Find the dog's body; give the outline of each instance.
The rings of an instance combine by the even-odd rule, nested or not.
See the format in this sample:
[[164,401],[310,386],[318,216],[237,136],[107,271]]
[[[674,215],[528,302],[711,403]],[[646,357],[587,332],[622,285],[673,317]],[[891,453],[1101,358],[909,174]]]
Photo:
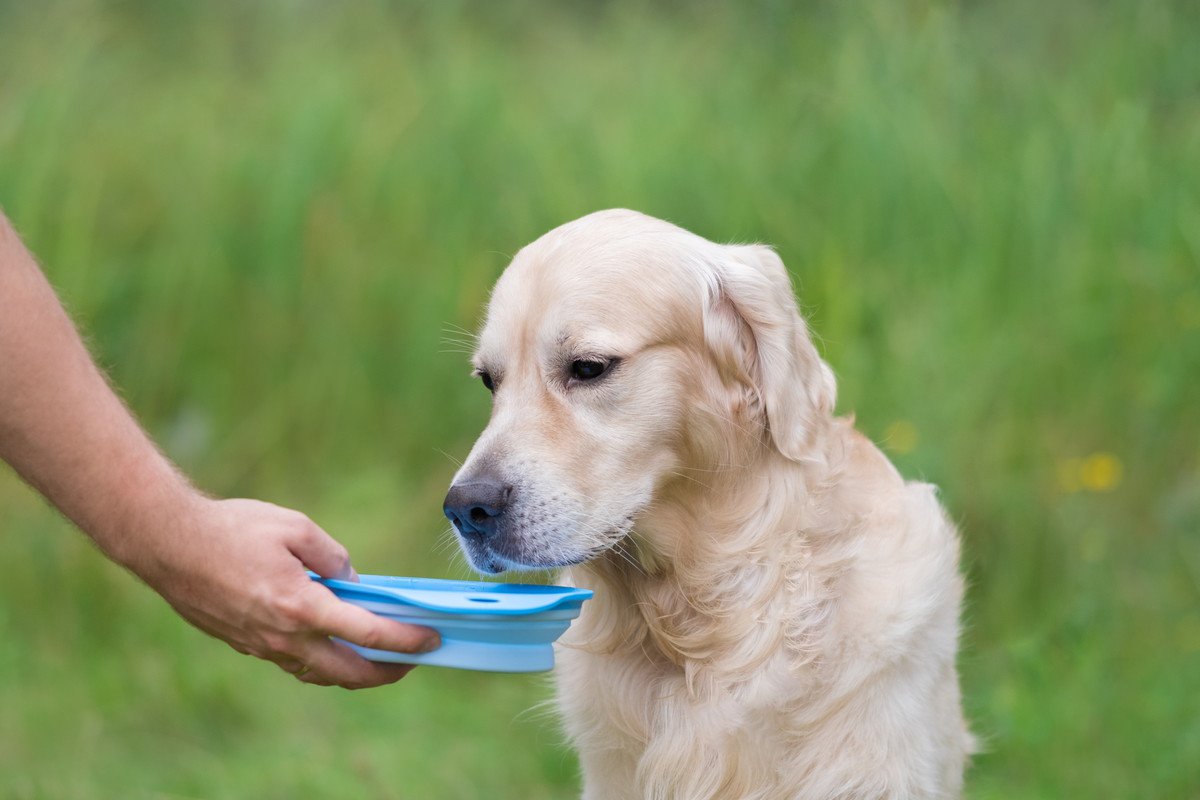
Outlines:
[[830,422],[821,458],[799,466],[766,452],[749,481],[708,476],[709,489],[698,486],[662,520],[685,531],[699,547],[684,562],[648,575],[614,555],[571,569],[573,579],[597,592],[559,652],[558,695],[568,731],[581,757],[589,798],[937,798],[958,796],[967,746],[954,667],[960,583],[956,570],[957,542],[929,485],[905,484],[881,454],[845,422]]
[[471,560],[482,571],[567,566],[567,579],[597,591],[558,649],[558,696],[568,733],[580,754],[588,799],[948,798],[958,796],[971,739],[962,720],[955,660],[961,595],[957,536],[928,484],[905,483],[885,457],[846,420],[833,418],[834,380],[810,342],[781,262],[768,248],[721,246],[633,211],[596,213],[554,230],[518,254],[496,287],[476,358],[477,369],[496,394],[492,420],[456,479],[445,504]]

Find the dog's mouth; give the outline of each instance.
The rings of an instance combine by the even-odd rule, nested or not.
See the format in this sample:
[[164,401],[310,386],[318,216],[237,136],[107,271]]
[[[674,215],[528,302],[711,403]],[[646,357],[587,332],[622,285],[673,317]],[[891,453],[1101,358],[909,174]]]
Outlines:
[[584,547],[578,549],[566,547],[560,542],[529,546],[528,541],[546,541],[546,537],[531,535],[527,537],[513,534],[484,538],[459,533],[460,544],[471,566],[481,573],[493,575],[508,571],[526,571],[558,569],[578,565],[591,560],[619,544],[632,529],[632,517],[599,536],[589,535],[589,540]]
[[497,574],[508,571],[528,571],[554,569],[577,565],[594,557],[595,553],[587,552],[576,555],[553,556],[549,554],[538,555],[521,552],[511,552],[499,542],[495,543],[481,542],[459,535],[462,546],[472,567],[484,574]]
[[532,570],[555,570],[583,563],[593,557],[593,553],[584,553],[576,557],[556,558],[536,557],[536,555],[506,553],[501,549],[486,544],[485,542],[462,541],[463,550],[474,569],[487,575],[497,575],[501,572],[526,572]]
[[576,565],[589,560],[590,555],[576,558],[548,560],[534,559],[516,559],[505,556],[485,547],[469,547],[467,551],[468,559],[472,567],[484,574],[498,574],[509,571],[513,572],[557,569]]

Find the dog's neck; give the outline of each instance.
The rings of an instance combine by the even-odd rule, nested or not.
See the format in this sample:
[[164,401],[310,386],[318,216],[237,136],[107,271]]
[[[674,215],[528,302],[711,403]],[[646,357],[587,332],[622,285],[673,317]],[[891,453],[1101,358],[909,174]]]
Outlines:
[[[821,538],[821,497],[835,470],[824,457],[803,463],[788,461],[772,448],[761,448],[741,468],[684,476],[665,487],[628,540],[602,557],[571,570],[577,584],[597,590],[577,638],[588,651],[604,653],[639,651],[666,670],[682,670],[692,691],[703,691],[704,684],[733,682],[783,651],[801,660],[810,648],[811,628],[824,613],[822,580],[830,565],[814,562],[813,540]],[[806,608],[809,613],[797,619],[780,613],[780,609]],[[776,601],[784,592],[796,595],[796,603],[781,604]],[[712,664],[720,664],[726,675],[712,675]]]

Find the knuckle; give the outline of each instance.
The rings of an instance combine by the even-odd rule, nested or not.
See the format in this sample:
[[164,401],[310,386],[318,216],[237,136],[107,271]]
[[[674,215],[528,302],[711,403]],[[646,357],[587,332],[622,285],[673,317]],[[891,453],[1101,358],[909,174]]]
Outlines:
[[303,541],[307,539],[310,528],[315,527],[313,523],[304,513],[290,509],[284,509],[277,519],[278,531],[286,538],[295,541]]
[[305,515],[300,513],[296,522],[296,527],[298,534],[302,539],[311,542],[321,539],[322,531],[318,525]]
[[274,586],[271,581],[264,579],[253,582],[247,591],[247,605],[250,617],[260,617],[269,612],[277,600]]
[[285,629],[293,632],[303,627],[310,615],[310,605],[304,594],[298,591],[292,591],[278,595],[275,601],[275,609],[276,615]]
[[270,632],[263,635],[261,644],[259,648],[263,653],[257,655],[262,658],[271,658],[283,654],[288,654],[291,648],[291,638],[282,632]]
[[365,630],[359,638],[358,644],[369,649],[382,649],[381,645],[383,645],[385,637],[378,628],[373,626]]
[[305,513],[291,508],[284,508],[282,516],[285,521],[292,527],[300,528],[312,522]]

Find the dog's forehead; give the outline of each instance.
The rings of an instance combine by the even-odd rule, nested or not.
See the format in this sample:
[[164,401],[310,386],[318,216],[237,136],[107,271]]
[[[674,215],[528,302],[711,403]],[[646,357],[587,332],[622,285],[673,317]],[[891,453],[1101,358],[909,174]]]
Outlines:
[[578,247],[527,248],[514,259],[493,290],[481,342],[482,351],[511,351],[516,347],[542,349],[578,346],[607,349],[613,353],[635,348],[685,317],[698,316],[703,296],[703,282],[681,252],[648,236]]

